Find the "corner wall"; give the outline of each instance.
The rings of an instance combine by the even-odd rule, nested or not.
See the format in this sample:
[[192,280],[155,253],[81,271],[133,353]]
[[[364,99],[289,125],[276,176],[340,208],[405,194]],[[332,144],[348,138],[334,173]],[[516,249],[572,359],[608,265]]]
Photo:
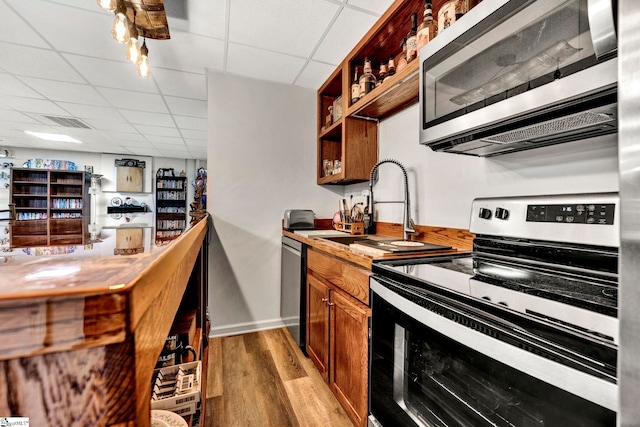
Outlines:
[[281,231],[283,214],[286,209],[312,209],[319,218],[331,218],[343,191],[342,187],[328,188],[316,186],[316,92],[308,89],[208,71],[209,146],[208,155],[208,209],[214,221],[209,264],[209,310],[212,320],[211,336],[228,335],[282,326],[280,315],[280,269]]

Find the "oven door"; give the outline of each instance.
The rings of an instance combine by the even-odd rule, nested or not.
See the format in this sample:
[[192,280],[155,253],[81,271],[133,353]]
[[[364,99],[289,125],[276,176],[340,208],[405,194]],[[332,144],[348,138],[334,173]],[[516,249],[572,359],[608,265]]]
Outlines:
[[502,323],[490,315],[484,315],[471,306],[467,311],[461,303],[448,303],[446,299],[414,287],[376,276],[371,281],[372,299],[372,335],[370,377],[370,426],[509,426],[572,425],[591,426],[616,425],[617,387],[614,380],[568,366],[564,356],[531,340],[518,336],[517,326]]

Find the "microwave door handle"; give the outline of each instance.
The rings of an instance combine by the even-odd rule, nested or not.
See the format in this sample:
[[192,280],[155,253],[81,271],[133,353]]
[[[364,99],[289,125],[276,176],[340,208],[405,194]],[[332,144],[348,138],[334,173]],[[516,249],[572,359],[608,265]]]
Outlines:
[[612,0],[587,0],[588,13],[588,17],[591,35],[596,57],[599,58],[606,54],[617,50],[617,39],[614,20]]

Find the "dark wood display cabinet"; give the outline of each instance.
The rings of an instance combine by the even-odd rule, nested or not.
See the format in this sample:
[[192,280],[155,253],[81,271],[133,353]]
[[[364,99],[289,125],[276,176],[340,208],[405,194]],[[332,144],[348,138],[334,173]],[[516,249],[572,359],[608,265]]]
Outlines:
[[13,168],[11,172],[11,203],[15,205],[15,219],[11,228],[11,247],[59,246],[66,245],[83,244],[87,242],[89,237],[88,226],[90,214],[89,193],[91,174],[82,171],[50,170],[19,168]]
[[187,225],[187,177],[173,176],[173,171],[171,171],[171,176],[165,176],[161,173],[162,169],[158,173],[156,180],[156,243],[158,244],[175,239],[182,234]]

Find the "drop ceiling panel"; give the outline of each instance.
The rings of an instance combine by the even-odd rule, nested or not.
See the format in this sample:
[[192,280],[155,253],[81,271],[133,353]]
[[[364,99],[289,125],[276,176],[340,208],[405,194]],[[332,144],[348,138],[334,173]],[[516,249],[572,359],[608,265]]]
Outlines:
[[164,95],[178,96],[202,100],[207,100],[206,78],[202,69],[202,74],[188,73],[165,69],[152,70],[152,76],[160,88],[161,93]]
[[207,118],[207,114],[208,108],[207,101],[202,100],[198,100],[168,96],[165,96],[164,98],[172,114],[203,118]]
[[347,5],[354,6],[371,11],[379,15],[385,12],[393,2],[393,0],[347,0]]
[[49,99],[55,101],[72,102],[70,103],[104,106],[109,105],[106,101],[94,88],[87,84],[60,82],[29,77],[22,77],[21,81],[40,94]]
[[171,40],[147,40],[147,46],[149,50],[149,59],[152,67],[165,68],[193,73],[204,74],[206,68],[219,70],[223,69],[225,45],[224,41],[189,33],[178,31],[171,32]]
[[112,121],[126,122],[126,120],[116,108],[110,107],[105,107],[73,103],[57,102],[57,105],[64,109],[66,111],[72,116],[81,119],[100,119]]
[[339,64],[373,25],[378,18],[369,14],[346,8],[344,8],[313,56],[315,60],[332,64]]
[[187,7],[187,19],[179,19],[175,18],[169,14],[167,17],[169,26],[173,37],[173,29],[179,30],[216,38],[221,39],[225,38],[227,0],[184,0]]
[[[10,124],[14,126],[19,123],[40,123],[39,121],[33,118],[28,115],[21,112],[12,110],[4,109],[0,109],[0,131],[6,126],[10,125]],[[14,121],[16,123],[10,123]]]
[[0,2],[0,40],[2,41],[24,45],[28,45],[45,48],[49,47],[45,40],[38,35],[34,30],[32,26],[28,24],[19,17],[9,5],[2,2]]
[[141,92],[157,93],[158,89],[154,83],[153,79],[143,79],[138,76],[136,66],[125,60],[121,61],[117,60],[96,58],[81,56],[73,54],[63,54],[64,58],[92,85]]
[[174,117],[177,124],[180,129],[185,129],[207,131],[207,119],[194,117],[182,116],[178,116],[174,116]]
[[[229,45],[227,71],[236,74],[258,79],[292,84],[295,78],[302,68],[306,60],[300,58],[236,44],[231,42]],[[269,67],[264,65],[269,63]]]
[[207,140],[208,138],[208,133],[207,131],[203,131],[184,129],[185,130],[181,130],[181,133],[184,138],[192,139],[196,140],[198,139],[203,140]]
[[311,89],[316,90],[323,84],[327,77],[329,75],[335,70],[336,66],[313,61],[309,61],[309,62],[294,83],[298,86],[306,87]]
[[170,114],[153,113],[141,111],[127,111],[125,115],[126,119],[132,124],[149,125],[153,126],[166,127],[175,127],[175,124],[173,118]]
[[184,140],[180,137],[173,137],[153,135],[147,135],[146,138],[148,142],[154,145],[158,144],[163,145],[174,145],[172,146],[180,145],[184,146]]
[[272,0],[266,1],[244,0],[234,0],[230,5],[229,41],[233,42],[302,57],[307,57],[313,50],[338,10],[338,5],[326,1],[310,0]]
[[18,79],[7,73],[0,73],[0,94],[7,95],[18,96],[30,98],[43,98],[43,96],[32,89],[23,83]]
[[116,89],[106,88],[98,88],[98,90],[114,107],[125,110],[131,110],[152,112],[161,113],[169,113],[160,95]]
[[125,122],[109,120],[95,119],[85,119],[84,121],[88,124],[93,128],[99,131],[115,131],[132,133],[136,133],[138,131],[133,126]]
[[0,42],[0,52],[2,52],[2,68],[8,72],[16,76],[29,76],[61,81],[82,83],[86,81],[55,51],[25,46],[16,45]]
[[140,125],[135,125],[135,127],[140,133],[144,135],[149,139],[149,136],[157,136],[176,137],[180,137],[179,131],[174,127],[163,127]]
[[65,111],[49,100],[39,99],[35,99],[20,97],[5,95],[0,95],[0,104],[13,109],[25,112],[53,115],[66,115]]

